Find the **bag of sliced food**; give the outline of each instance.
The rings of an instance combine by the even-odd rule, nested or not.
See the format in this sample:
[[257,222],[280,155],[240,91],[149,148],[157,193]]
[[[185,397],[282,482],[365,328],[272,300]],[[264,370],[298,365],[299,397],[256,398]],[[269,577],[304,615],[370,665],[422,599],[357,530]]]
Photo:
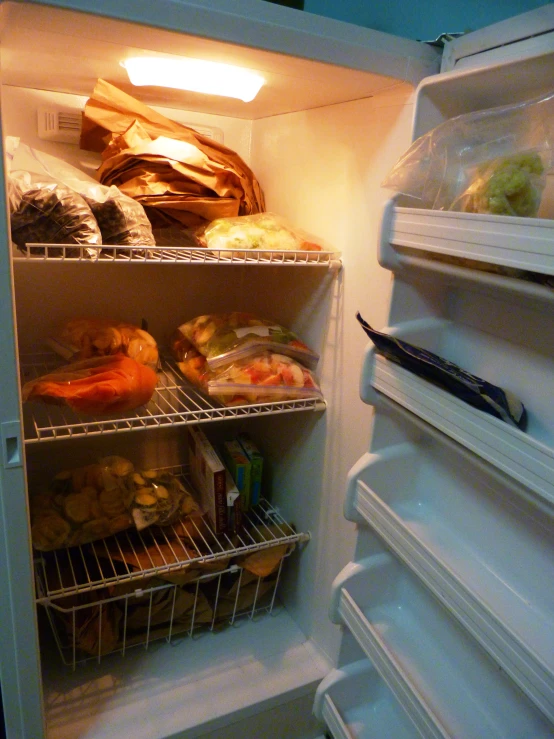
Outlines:
[[101,459],[96,463],[60,472],[54,478],[46,490],[30,495],[32,543],[36,550],[47,551],[89,543],[133,527],[139,531],[153,524],[165,525],[200,509],[191,492],[187,490],[179,478],[168,471],[147,470],[138,472],[131,461],[118,455]]
[[209,395],[214,396],[226,406],[323,397],[321,391],[310,370],[300,364],[290,357],[269,351],[264,351],[235,362],[219,370],[210,371],[203,376],[203,381]]
[[172,351],[178,361],[182,361],[183,354],[190,349],[190,345],[206,358],[209,368],[213,370],[244,358],[263,350],[273,351],[290,357],[313,369],[317,366],[319,355],[309,347],[292,331],[273,321],[245,312],[232,312],[228,313],[201,315],[179,326],[172,338]]
[[88,359],[95,356],[106,356],[120,353],[142,364],[157,368],[159,357],[157,342],[148,332],[134,325],[110,319],[84,318],[75,318],[64,323],[55,334],[48,339],[48,343],[60,356],[69,361]]

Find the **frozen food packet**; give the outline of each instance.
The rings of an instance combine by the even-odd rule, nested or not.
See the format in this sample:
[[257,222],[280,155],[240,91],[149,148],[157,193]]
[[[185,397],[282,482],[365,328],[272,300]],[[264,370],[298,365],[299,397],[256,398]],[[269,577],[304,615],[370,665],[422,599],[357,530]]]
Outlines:
[[552,165],[554,142],[554,94],[551,90],[545,95],[525,101],[466,113],[450,118],[416,139],[385,177],[382,186],[418,200],[418,207],[527,217],[537,215],[545,182],[543,170],[548,170]]
[[90,208],[99,227],[102,245],[154,246],[155,242],[150,222],[143,207],[140,203],[124,194],[115,186],[108,187],[99,183],[85,172],[54,156],[30,147],[22,142],[16,137],[6,137],[6,144],[9,148],[10,156],[10,169],[14,171],[28,172],[34,178],[41,178],[58,182],[81,196]]
[[122,354],[109,356],[94,357],[69,364],[54,371],[25,383],[22,389],[22,401],[39,401],[56,404],[65,404],[78,413],[85,413],[93,415],[108,415],[136,409],[145,404],[151,399],[157,384],[157,375],[154,370]]
[[175,347],[174,354],[179,362],[179,339],[184,336],[201,355],[205,356],[210,369],[216,369],[249,356],[262,350],[274,351],[291,357],[311,369],[317,366],[319,355],[298,338],[295,333],[271,320],[260,318],[254,314],[242,312],[232,312],[220,314],[210,314],[199,316],[179,326],[172,338],[172,346]]
[[160,470],[147,470],[145,471],[136,471],[129,480],[129,492],[128,505],[136,527],[138,531],[154,524],[162,526],[176,522],[180,517],[198,511],[199,507],[193,495],[174,474],[168,471]]
[[210,377],[205,382],[209,395],[215,397],[227,406],[309,398],[322,398],[322,393],[311,372],[288,356],[268,351],[264,351],[234,363],[224,368],[212,372]]
[[120,353],[155,369],[159,366],[159,354],[156,340],[146,331],[132,324],[109,319],[87,318],[75,318],[64,323],[54,335],[50,337],[47,341],[54,351],[68,361],[75,361],[96,356],[106,356]]
[[128,509],[125,479],[134,472],[134,465],[124,457],[112,456],[101,460],[97,463],[59,472],[52,480],[47,489],[30,496],[32,542],[36,550],[49,551],[93,542],[132,527],[133,519]]
[[545,169],[539,153],[535,151],[525,151],[515,155],[501,157],[481,163],[471,176],[471,185],[450,205],[450,210],[474,213],[516,216],[523,217],[533,217],[537,215],[546,181]]
[[374,344],[378,353],[408,370],[421,377],[436,383],[470,405],[523,430],[527,427],[527,412],[520,400],[511,393],[467,372],[455,364],[431,352],[375,330],[357,312],[356,317],[366,333]]
[[[28,243],[45,244],[77,244],[95,247],[101,245],[101,234],[96,220],[90,208],[80,195],[64,185],[54,181],[37,180],[33,177],[26,187],[22,178],[16,180],[22,192],[18,207],[11,215],[11,238],[18,248],[25,250]],[[31,253],[41,253],[45,251],[39,247],[32,247]],[[89,249],[87,253],[94,256],[99,249]],[[72,255],[71,249],[65,255]]]
[[249,250],[256,249],[274,251],[322,251],[323,247],[316,238],[299,229],[288,224],[285,219],[272,212],[265,212],[254,214],[223,218],[219,218],[200,228],[196,233],[199,244],[204,247],[215,250]]

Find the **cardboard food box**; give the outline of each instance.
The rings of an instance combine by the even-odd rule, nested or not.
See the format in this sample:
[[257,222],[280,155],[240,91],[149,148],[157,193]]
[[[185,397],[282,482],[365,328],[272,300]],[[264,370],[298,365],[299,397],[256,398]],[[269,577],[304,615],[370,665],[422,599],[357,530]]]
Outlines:
[[251,463],[248,458],[238,440],[234,439],[235,440],[225,441],[222,448],[223,454],[223,458],[227,468],[230,472],[233,479],[240,494],[242,510],[245,512],[250,508],[250,481]]
[[190,472],[193,484],[199,492],[203,511],[210,519],[216,534],[224,534],[228,529],[227,478],[228,473],[224,465],[204,433],[195,426],[189,426],[189,456]]
[[243,450],[251,465],[250,472],[250,505],[255,505],[259,503],[261,495],[262,477],[264,460],[259,450],[247,432],[241,432],[237,438]]

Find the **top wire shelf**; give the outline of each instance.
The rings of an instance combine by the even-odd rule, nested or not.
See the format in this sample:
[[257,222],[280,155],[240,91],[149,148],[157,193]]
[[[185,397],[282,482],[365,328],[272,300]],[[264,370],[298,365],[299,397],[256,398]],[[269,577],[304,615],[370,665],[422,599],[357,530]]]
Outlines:
[[50,244],[28,243],[25,249],[14,250],[13,257],[14,262],[37,262],[98,263],[185,264],[228,265],[232,264],[253,265],[272,265],[322,266],[335,271],[341,267],[340,253],[328,251],[311,251],[223,250],[204,249],[196,247],[175,246],[136,247],[103,245],[98,247],[74,244]]

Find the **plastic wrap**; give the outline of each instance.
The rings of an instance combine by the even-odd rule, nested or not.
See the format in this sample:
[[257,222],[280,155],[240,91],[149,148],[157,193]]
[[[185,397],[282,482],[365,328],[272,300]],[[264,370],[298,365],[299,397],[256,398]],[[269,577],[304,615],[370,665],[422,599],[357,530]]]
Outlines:
[[55,371],[26,382],[22,389],[22,401],[39,401],[57,404],[66,404],[75,411],[95,415],[107,415],[135,409],[147,403],[152,396],[157,383],[157,375],[154,370],[120,353],[112,356],[92,358],[69,364]]
[[288,356],[268,351],[264,351],[233,363],[223,368],[206,373],[202,378],[203,384],[209,395],[214,396],[226,406],[300,399],[305,398],[322,398],[322,393],[311,372]]
[[50,345],[60,356],[69,361],[76,361],[91,358],[97,356],[106,356],[120,353],[155,369],[158,365],[159,355],[157,344],[155,340],[148,332],[134,325],[107,319],[85,318],[75,318],[65,323],[48,341]]
[[[89,206],[80,195],[64,185],[54,181],[38,181],[34,178],[30,178],[25,187],[23,178],[16,181],[22,192],[18,206],[11,216],[11,238],[19,248],[24,250],[27,243],[62,244],[81,244],[93,247],[101,244],[101,233],[95,218]],[[43,251],[38,247],[34,247],[30,252]]]
[[10,170],[18,180],[30,177],[34,179],[40,178],[59,183],[82,197],[91,210],[101,236],[98,242],[105,245],[142,246],[155,246],[155,241],[150,222],[143,207],[140,203],[124,194],[115,186],[108,187],[99,183],[84,172],[58,158],[27,146],[15,137],[7,137],[7,144],[10,150]]
[[197,238],[200,245],[214,250],[248,250],[257,249],[275,251],[286,250],[319,251],[323,249],[318,240],[304,232],[288,224],[285,219],[273,213],[263,212],[264,213],[225,218],[218,218],[197,231]]
[[299,338],[295,333],[271,320],[261,318],[249,313],[237,312],[218,314],[210,314],[199,316],[181,325],[172,337],[171,348],[178,361],[183,361],[184,355],[190,352],[191,345],[200,354],[204,356],[210,369],[216,369],[247,357],[262,350],[269,350],[284,354],[300,362],[310,368],[316,368],[319,356],[303,342]]
[[534,217],[538,213],[546,180],[545,173],[552,165],[552,152],[554,140],[554,92],[529,101],[472,112],[449,119],[417,139],[391,170],[381,185],[419,200],[423,208]]

